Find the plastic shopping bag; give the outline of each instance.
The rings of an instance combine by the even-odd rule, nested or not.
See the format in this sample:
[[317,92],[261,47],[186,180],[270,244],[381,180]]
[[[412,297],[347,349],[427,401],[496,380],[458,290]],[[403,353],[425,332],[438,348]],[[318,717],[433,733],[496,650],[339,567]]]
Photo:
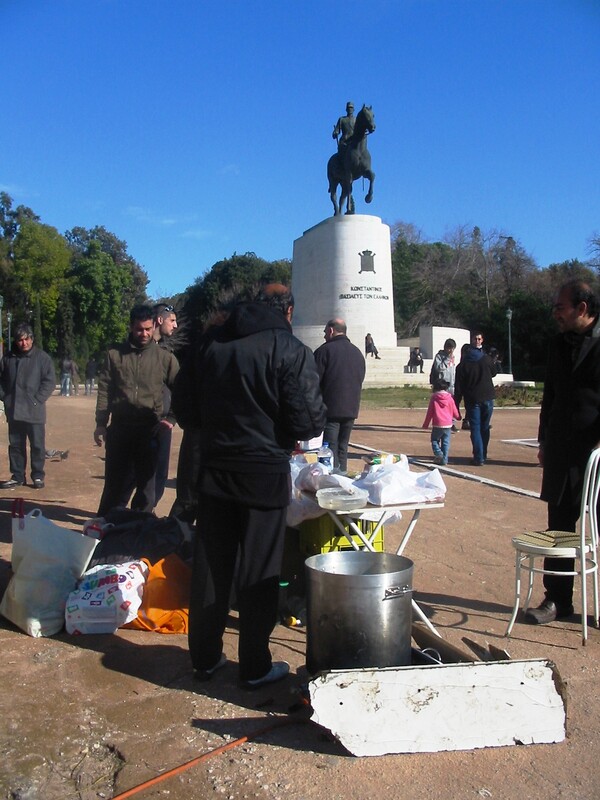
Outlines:
[[355,485],[369,492],[369,502],[375,505],[392,505],[406,503],[424,502],[436,500],[445,496],[446,488],[438,469],[425,473],[414,473],[409,470],[408,462],[377,465],[369,468],[355,481]]
[[0,604],[0,613],[32,637],[50,636],[60,631],[64,625],[65,605],[68,596],[87,567],[98,541],[77,531],[60,527],[43,516],[40,509],[35,509],[25,516],[23,499],[16,499],[13,504],[12,534],[13,542],[11,559],[13,574]]
[[100,565],[93,567],[84,574],[76,589],[69,594],[66,604],[65,615],[66,630],[68,634],[113,633],[121,626],[135,619],[141,603],[148,567],[146,563],[138,561],[115,565]]

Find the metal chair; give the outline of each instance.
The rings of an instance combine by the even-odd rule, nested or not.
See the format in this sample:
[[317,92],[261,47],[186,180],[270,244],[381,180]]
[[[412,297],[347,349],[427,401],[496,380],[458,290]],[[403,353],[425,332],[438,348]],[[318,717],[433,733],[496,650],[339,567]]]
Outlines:
[[[582,606],[582,642],[585,646],[587,639],[587,575],[592,576],[595,627],[599,627],[598,559],[598,522],[597,507],[600,488],[600,448],[596,448],[590,455],[585,472],[578,532],[552,531],[527,532],[511,539],[516,552],[515,602],[511,618],[508,624],[505,636],[510,636],[519,609],[521,585],[521,569],[528,570],[528,589],[523,612],[528,610],[532,592],[535,573],[543,574],[580,576],[581,582]],[[535,565],[535,559],[547,557],[554,558],[575,559],[574,570],[566,572],[545,569]]]

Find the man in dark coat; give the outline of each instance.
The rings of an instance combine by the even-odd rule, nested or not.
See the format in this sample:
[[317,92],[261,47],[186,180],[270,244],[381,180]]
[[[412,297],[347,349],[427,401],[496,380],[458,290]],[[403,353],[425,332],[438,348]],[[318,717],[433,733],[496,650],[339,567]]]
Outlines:
[[[599,301],[588,284],[574,279],[562,286],[553,307],[553,315],[560,331],[551,343],[543,395],[538,436],[540,464],[543,468],[541,498],[548,503],[548,530],[575,531],[579,515],[585,469],[591,450],[600,444],[600,346]],[[539,607],[528,610],[525,620],[535,624],[545,624],[573,613],[572,597],[574,580],[573,576],[544,575],[545,598]],[[559,571],[572,571],[574,566],[571,560],[547,558],[545,568]]]
[[232,588],[235,582],[239,615],[239,668],[242,684],[250,689],[285,678],[289,671],[287,662],[272,662],[268,638],[277,622],[280,571],[282,560],[287,507],[290,499],[290,455],[297,441],[312,438],[321,432],[326,419],[313,354],[291,332],[293,300],[287,287],[271,283],[260,290],[253,301],[237,303],[224,323],[211,328],[200,342],[196,353],[185,361],[173,391],[172,406],[181,426],[198,429],[200,450],[199,501],[202,512],[199,517],[190,599],[189,649],[196,679],[207,680],[227,662],[222,650]]
[[56,387],[55,370],[50,356],[35,346],[32,328],[24,322],[16,328],[13,346],[10,352],[4,356],[0,364],[0,398],[3,399],[8,423],[9,447],[9,460],[12,477],[0,483],[0,489],[10,489],[24,484],[27,462],[26,444],[29,439],[31,458],[31,476],[34,489],[43,489],[45,484],[45,442],[46,402]]
[[359,412],[362,385],[365,375],[365,360],[359,348],[352,344],[346,334],[347,328],[344,319],[329,319],[324,330],[325,343],[315,350],[315,359],[320,377],[321,389],[327,410],[327,419],[322,441],[327,442],[334,455],[334,468],[345,475],[347,469],[347,457],[349,440],[355,420]]
[[[472,465],[481,466],[485,464],[490,437],[491,420],[494,407],[495,389],[493,383],[493,378],[497,373],[496,365],[477,343],[472,345],[461,358],[460,363],[456,369],[455,382],[455,400],[457,408],[463,398],[468,419],[473,454]],[[477,338],[473,336],[472,341],[477,342]]]

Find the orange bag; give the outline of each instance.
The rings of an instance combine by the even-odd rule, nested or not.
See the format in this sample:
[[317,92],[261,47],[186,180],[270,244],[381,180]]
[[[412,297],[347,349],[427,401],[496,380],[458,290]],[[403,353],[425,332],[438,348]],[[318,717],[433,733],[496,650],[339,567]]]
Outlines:
[[189,626],[189,605],[191,578],[191,568],[177,555],[173,553],[151,565],[146,559],[141,559],[148,565],[149,571],[143,591],[142,602],[136,618],[122,627],[129,629],[143,630],[161,633],[170,633],[187,634]]

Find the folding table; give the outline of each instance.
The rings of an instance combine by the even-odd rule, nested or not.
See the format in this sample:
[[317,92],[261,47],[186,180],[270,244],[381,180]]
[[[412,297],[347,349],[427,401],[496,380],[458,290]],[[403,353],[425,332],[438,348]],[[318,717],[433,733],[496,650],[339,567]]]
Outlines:
[[[371,506],[359,508],[351,511],[341,511],[329,509],[323,509],[324,513],[330,517],[335,525],[348,540],[353,549],[357,550],[366,549],[374,552],[373,543],[382,526],[395,514],[399,512],[412,511],[413,513],[396,551],[396,555],[402,555],[416,526],[422,510],[439,509],[444,507],[444,501],[435,500],[433,501],[406,503],[384,506]],[[366,519],[373,521],[373,512],[381,512],[374,528],[368,536],[358,527],[357,520]],[[413,598],[412,603],[412,609],[434,634],[439,635],[435,628],[420,608]],[[359,546],[354,537],[358,538],[363,546]],[[346,529],[344,522],[348,525]]]

